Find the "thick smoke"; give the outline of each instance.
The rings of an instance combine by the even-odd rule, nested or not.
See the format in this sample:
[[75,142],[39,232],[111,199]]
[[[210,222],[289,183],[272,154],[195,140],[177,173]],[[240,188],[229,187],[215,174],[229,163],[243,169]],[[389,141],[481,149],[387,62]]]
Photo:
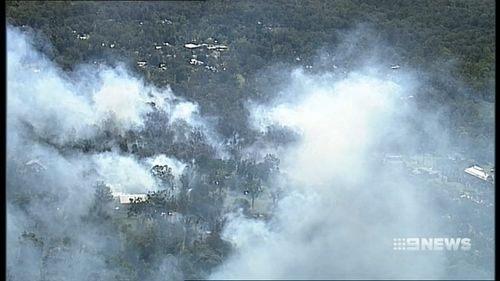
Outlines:
[[[454,201],[461,191],[445,191],[409,175],[399,164],[392,165],[386,156],[399,155],[418,163],[426,162],[421,155],[431,146],[444,157],[453,152],[446,126],[440,123],[439,113],[417,108],[417,102],[423,82],[418,73],[404,66],[394,71],[390,66],[398,57],[376,42],[377,55],[356,55],[358,41],[353,38],[364,32],[358,31],[342,44],[337,54],[323,57],[321,69],[302,68],[273,74],[284,77],[276,96],[267,103],[248,102],[251,126],[263,136],[269,136],[276,128],[289,133],[288,140],[277,144],[263,138],[240,150],[241,157],[259,161],[271,152],[279,158],[280,168],[263,185],[267,193],[257,200],[256,206],[270,200],[264,196],[275,192],[269,219],[262,219],[228,206],[227,223],[223,229],[223,238],[233,244],[233,252],[209,277],[213,279],[421,279],[491,278],[493,271],[489,264],[483,267],[470,263],[470,255],[494,246],[487,237],[480,248],[478,239],[472,241],[473,252],[455,252],[456,263],[446,251],[393,251],[393,237],[467,237],[470,233],[461,232],[455,219],[467,211]],[[37,280],[45,274],[71,280],[111,280],[127,277],[126,267],[140,268],[139,258],[128,252],[135,264],[112,266],[124,261],[116,259],[124,246],[112,236],[109,224],[92,224],[91,211],[95,200],[94,183],[103,182],[115,193],[144,193],[161,189],[161,182],[151,172],[151,167],[167,165],[177,180],[188,170],[187,184],[203,180],[194,166],[196,156],[182,150],[182,144],[191,143],[196,148],[206,149],[199,142],[208,142],[219,159],[228,157],[211,122],[199,115],[197,104],[175,96],[169,88],[157,89],[131,74],[123,65],[116,67],[81,65],[68,75],[34,49],[31,37],[10,26],[7,31],[7,179],[7,268],[22,280]],[[155,258],[154,268],[139,269],[152,280],[185,279],[180,270],[182,259],[166,254]],[[153,234],[157,244],[167,244],[189,231],[177,226],[164,233],[145,223],[134,234],[138,237]],[[128,153],[139,146],[148,137],[153,147],[176,148],[169,151],[143,149],[142,153]],[[236,193],[245,180],[215,173],[232,186],[230,193]],[[491,226],[492,209],[481,205],[466,206],[483,210],[487,217],[479,217],[480,223]],[[190,188],[192,198],[209,196],[205,185],[198,190]],[[203,205],[192,207],[201,212],[211,209]],[[132,139],[135,143],[122,143],[124,138]],[[196,128],[203,135],[191,134]],[[369,39],[361,44],[370,45]]]
[[[181,129],[179,138],[190,140],[187,132],[198,129],[219,154],[225,153],[219,147],[218,137],[200,115],[196,104],[175,96],[169,88],[161,89],[145,84],[143,80],[135,77],[122,65],[116,67],[81,65],[71,73],[65,73],[35,49],[32,36],[13,27],[7,27],[7,176],[8,180],[7,195],[7,268],[21,280],[37,280],[45,275],[57,276],[74,280],[91,280],[98,278],[109,280],[127,273],[117,271],[110,263],[116,262],[116,256],[121,247],[118,242],[111,238],[109,226],[83,223],[92,219],[89,214],[95,199],[95,185],[101,182],[110,187],[113,193],[145,193],[162,189],[160,181],[152,175],[151,168],[157,165],[168,165],[174,177],[180,177],[186,164],[181,160],[163,155],[142,158],[122,152],[130,148],[119,144],[119,137],[135,136],[143,132],[151,114],[162,116],[165,126],[174,124]],[[175,269],[176,260],[173,256],[163,257],[156,274],[169,278],[182,278]]]
[[[382,163],[385,155],[403,155],[408,158],[417,157],[419,142],[430,142],[443,156],[453,150],[445,149],[449,138],[444,127],[437,123],[437,114],[417,110],[413,100],[418,96],[420,83],[412,70],[391,70],[389,62],[383,67],[376,67],[371,63],[352,70],[317,74],[307,73],[302,69],[292,71],[278,97],[269,104],[251,104],[250,109],[253,114],[253,126],[264,133],[272,125],[285,126],[297,132],[299,140],[283,149],[275,150],[282,162],[280,177],[285,179],[285,194],[278,203],[272,219],[268,223],[232,214],[223,235],[236,246],[234,255],[210,277],[214,279],[386,279],[492,278],[492,271],[486,272],[471,264],[463,264],[454,268],[447,253],[438,251],[418,252],[394,251],[392,238],[405,237],[463,237],[449,220],[443,219],[443,214],[458,211],[440,201],[440,192],[422,182],[416,181],[399,168]],[[492,223],[485,218],[484,223]]]
[[[61,69],[56,67],[43,55],[34,50],[28,35],[21,33],[14,28],[9,28],[7,33],[8,65],[8,76],[9,126],[21,126],[17,123],[29,124],[30,128],[37,136],[49,138],[53,142],[62,143],[81,138],[88,138],[96,135],[101,127],[113,125],[116,133],[122,134],[127,130],[138,130],[143,128],[145,116],[155,110],[167,113],[170,124],[180,120],[185,122],[192,127],[202,127],[215,143],[217,136],[208,132],[208,126],[198,114],[198,105],[175,96],[169,88],[159,89],[145,84],[143,80],[132,76],[123,65],[112,68],[105,66],[81,65],[73,72],[69,74],[63,73]],[[12,132],[21,131],[12,129]]]
[[[32,158],[40,159],[41,163],[50,161],[51,157],[44,155],[49,148],[40,143],[62,147],[67,146],[79,141],[100,137],[106,130],[116,135],[124,135],[128,132],[139,132],[144,126],[147,114],[155,111],[165,113],[169,124],[179,122],[192,128],[201,128],[213,145],[218,146],[214,133],[210,131],[199,115],[197,105],[174,96],[170,89],[158,89],[144,84],[142,80],[134,77],[121,66],[114,68],[84,65],[72,74],[65,74],[34,49],[27,35],[20,32],[14,28],[9,28],[7,33],[8,63],[7,73],[8,111],[8,151],[10,157],[22,157],[22,161],[27,162]],[[148,172],[152,165],[161,164],[157,161],[172,165],[177,174],[181,173],[183,164],[174,159],[166,158],[141,162],[137,159],[114,152],[105,152],[83,157],[90,163],[87,168],[93,167],[105,181],[130,182],[134,191],[146,191],[154,189],[154,183]],[[118,177],[125,174],[128,180]],[[73,169],[81,167],[79,162]]]

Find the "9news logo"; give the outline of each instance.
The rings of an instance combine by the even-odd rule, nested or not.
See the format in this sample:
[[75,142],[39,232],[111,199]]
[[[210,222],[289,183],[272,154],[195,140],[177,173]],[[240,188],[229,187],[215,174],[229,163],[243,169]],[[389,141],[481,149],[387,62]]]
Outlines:
[[416,238],[393,238],[393,249],[399,251],[423,251],[427,250],[436,251],[458,251],[456,250],[469,251],[471,248],[471,238]]

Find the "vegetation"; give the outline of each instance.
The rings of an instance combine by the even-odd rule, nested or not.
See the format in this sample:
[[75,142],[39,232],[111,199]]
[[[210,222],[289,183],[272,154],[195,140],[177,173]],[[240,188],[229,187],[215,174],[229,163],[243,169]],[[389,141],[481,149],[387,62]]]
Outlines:
[[[307,71],[320,71],[328,68],[316,58],[341,46],[347,33],[358,28],[376,31],[369,39],[364,34],[355,41],[356,47],[369,53],[373,37],[391,47],[383,54],[395,63],[429,74],[422,77],[425,82],[418,97],[418,105],[431,111],[447,105],[440,118],[448,125],[457,144],[466,147],[475,142],[480,148],[473,157],[491,158],[494,134],[493,116],[483,116],[483,105],[495,102],[494,80],[495,70],[495,14],[493,1],[437,0],[409,1],[385,0],[372,1],[352,0],[320,1],[306,0],[305,1],[154,1],[148,2],[8,1],[6,5],[7,23],[40,31],[36,38],[37,47],[66,71],[73,71],[80,64],[116,64],[122,62],[147,81],[159,87],[171,87],[176,94],[199,104],[202,115],[219,117],[217,131],[230,145],[230,157],[221,160],[201,129],[187,130],[185,124],[174,122],[171,127],[163,112],[155,111],[147,116],[145,128],[139,132],[131,131],[120,136],[113,134],[112,127],[92,140],[84,140],[61,146],[53,144],[59,151],[104,152],[117,145],[122,153],[129,153],[141,159],[159,154],[165,154],[190,164],[179,177],[173,176],[172,167],[157,165],[150,172],[162,186],[161,190],[148,194],[145,200],[136,200],[124,210],[115,211],[123,206],[114,202],[109,187],[104,183],[89,183],[96,189],[91,207],[82,219],[86,224],[98,226],[110,242],[112,255],[101,249],[108,267],[119,273],[111,277],[90,271],[90,280],[157,280],[166,261],[164,257],[176,256],[178,273],[169,271],[169,279],[203,279],[230,254],[231,245],[220,236],[225,222],[223,215],[230,202],[246,216],[260,218],[265,216],[255,205],[259,198],[269,195],[274,203],[280,195],[280,187],[271,187],[272,176],[280,173],[278,157],[270,154],[260,161],[245,159],[241,148],[260,140],[276,144],[292,142],[296,136],[285,128],[270,127],[266,135],[251,129],[245,104],[248,100],[261,101],[272,99],[274,86],[281,84],[281,78],[264,75],[276,67],[288,68],[309,65],[315,66]],[[62,195],[55,189],[44,195],[28,182],[40,180],[14,159],[9,159],[10,178],[7,199],[29,215],[35,212],[27,206],[36,198],[42,198],[48,205]],[[38,233],[26,232],[19,237],[25,243],[34,244],[40,253],[40,280],[46,280],[45,265],[60,252],[79,244],[62,232],[48,240],[50,230],[40,227]],[[354,57],[345,56],[341,61],[347,68],[357,63]],[[185,130],[189,136],[186,142],[175,135],[178,130]],[[184,47],[188,43],[208,45],[191,49]],[[189,64],[192,59],[202,61],[203,65]],[[138,61],[145,61],[147,66],[138,66]]]
[[[149,81],[160,87],[170,85],[176,94],[198,102],[203,113],[222,117],[218,130],[226,137],[230,137],[236,132],[245,139],[252,141],[252,133],[246,129],[246,111],[242,103],[249,99],[257,100],[269,98],[269,86],[279,78],[268,77],[264,83],[258,81],[262,72],[268,66],[279,64],[286,66],[314,64],[319,51],[332,50],[345,39],[342,34],[361,25],[369,28],[377,39],[392,47],[386,58],[395,62],[431,73],[419,99],[431,108],[445,103],[449,108],[442,120],[452,120],[451,128],[458,132],[464,131],[476,141],[493,137],[492,120],[481,123],[479,100],[494,102],[495,48],[495,22],[494,1],[441,0],[435,1],[362,1],[356,0],[320,1],[306,0],[302,1],[245,1],[135,2],[7,1],[7,22],[17,26],[25,25],[41,31],[54,47],[46,53],[64,68],[70,70],[80,63],[113,63],[124,61]],[[228,50],[186,49],[183,44],[192,42],[228,45]],[[372,49],[369,41],[360,40],[356,44],[361,51]],[[193,55],[206,64],[200,66],[188,64]],[[147,68],[137,67],[136,61],[147,61]],[[78,34],[89,35],[87,40],[77,39]],[[166,71],[159,67],[160,63],[166,64]],[[344,63],[349,66],[351,58],[346,58]]]

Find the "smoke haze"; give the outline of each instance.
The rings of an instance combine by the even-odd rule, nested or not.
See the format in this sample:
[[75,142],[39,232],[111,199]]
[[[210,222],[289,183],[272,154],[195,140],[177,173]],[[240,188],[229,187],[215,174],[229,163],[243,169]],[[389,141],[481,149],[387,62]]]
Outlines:
[[[444,279],[468,276],[487,278],[493,276],[472,265],[462,265],[460,270],[447,270],[450,260],[445,252],[399,252],[392,249],[393,237],[456,237],[459,232],[451,222],[443,218],[445,213],[458,212],[458,206],[444,205],[442,195],[435,187],[416,181],[396,166],[383,165],[381,155],[402,155],[416,157],[420,141],[429,143],[444,155],[454,150],[448,150],[449,136],[446,128],[439,124],[437,114],[416,109],[415,98],[421,85],[415,70],[402,70],[395,72],[389,68],[387,63],[381,68],[380,58],[369,58],[355,70],[308,74],[302,69],[293,70],[283,84],[287,85],[270,104],[250,104],[253,126],[264,133],[269,126],[278,125],[292,129],[300,136],[299,141],[282,150],[275,150],[281,160],[281,177],[285,178],[285,194],[278,204],[272,220],[267,223],[238,216],[229,215],[229,223],[224,233],[225,237],[235,245],[235,254],[212,275],[213,279],[412,279]],[[491,222],[491,214],[482,223]]]
[[[426,145],[434,147],[444,157],[453,152],[447,128],[439,123],[439,113],[418,109],[416,101],[423,83],[419,71],[408,68],[394,71],[380,50],[374,56],[360,55],[352,68],[341,65],[357,49],[348,37],[346,51],[321,62],[327,64],[334,60],[337,68],[317,72],[296,68],[276,75],[284,78],[279,91],[267,102],[247,101],[250,127],[263,136],[273,127],[285,128],[296,136],[292,141],[278,145],[264,142],[243,147],[244,156],[260,161],[270,152],[280,159],[280,170],[262,185],[271,191],[281,191],[281,196],[271,205],[272,213],[266,221],[245,215],[240,211],[224,210],[227,221],[222,230],[222,238],[233,246],[229,257],[213,270],[204,272],[209,279],[418,279],[493,278],[493,264],[481,267],[469,261],[471,253],[461,252],[451,256],[446,251],[428,251],[414,252],[393,250],[393,237],[469,237],[446,215],[467,213],[467,209],[453,200],[461,194],[411,177],[401,166],[388,164],[383,160],[389,155],[401,155],[416,162]],[[123,273],[108,265],[124,246],[115,240],[108,225],[90,224],[82,225],[93,205],[96,181],[107,183],[113,193],[145,193],[159,190],[162,183],[150,173],[154,165],[167,165],[177,180],[199,161],[180,153],[176,155],[155,151],[139,156],[129,153],[133,148],[120,144],[120,137],[140,135],[152,126],[149,138],[167,142],[161,134],[172,129],[171,141],[174,145],[198,141],[191,133],[197,129],[217,157],[227,159],[229,154],[215,128],[217,119],[201,116],[197,104],[176,96],[170,88],[159,89],[134,76],[122,65],[115,67],[83,65],[71,73],[65,73],[33,48],[32,38],[13,27],[7,28],[7,242],[7,268],[16,273],[19,280],[36,280],[40,275],[40,262],[46,273],[74,280],[110,280]],[[152,257],[156,262],[146,280],[179,280],[185,278],[179,269],[182,259],[169,254]],[[492,225],[493,205],[466,205],[486,213],[477,224]],[[40,252],[61,251],[59,259],[40,261]],[[29,243],[19,237],[41,225],[43,229]],[[487,251],[495,246],[491,240],[480,245],[472,238],[473,250]],[[57,239],[64,240],[65,249],[48,247]],[[157,242],[163,243],[172,237],[158,231]],[[44,240],[45,246],[37,246],[38,237],[55,237]],[[155,228],[146,224],[138,236]],[[92,146],[85,143],[91,140],[98,144]],[[194,175],[190,181],[200,180]]]

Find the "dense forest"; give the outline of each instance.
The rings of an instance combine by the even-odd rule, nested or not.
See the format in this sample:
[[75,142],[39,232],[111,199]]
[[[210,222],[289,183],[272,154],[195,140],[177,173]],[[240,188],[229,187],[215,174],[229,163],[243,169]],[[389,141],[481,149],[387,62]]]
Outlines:
[[[414,103],[420,112],[432,112],[436,119],[410,118],[407,125],[418,155],[433,155],[436,163],[452,154],[460,155],[467,164],[494,165],[495,39],[495,1],[439,0],[411,1],[316,0],[258,1],[161,1],[139,2],[101,1],[6,1],[6,24],[30,35],[34,50],[61,70],[54,83],[61,87],[47,90],[33,81],[33,86],[46,91],[48,99],[58,97],[52,104],[41,98],[12,98],[7,111],[13,125],[8,125],[7,171],[8,241],[16,241],[8,252],[7,280],[172,280],[208,278],[234,254],[235,245],[224,235],[234,212],[255,223],[272,224],[284,198],[292,193],[285,190],[293,184],[279,156],[282,147],[294,147],[304,132],[273,123],[260,130],[253,125],[255,117],[250,105],[274,102],[289,84],[296,69],[314,77],[327,73],[347,73],[365,66],[367,60],[390,72],[407,71],[419,78]],[[139,80],[152,87],[138,86],[151,101],[141,111],[140,126],[135,127],[105,114],[83,137],[65,126],[83,123],[73,115],[78,106],[65,108],[65,98],[53,93],[71,84],[77,93],[70,99],[85,100],[85,89],[94,89],[88,70],[106,73],[108,67],[125,70],[117,84]],[[449,191],[437,180],[411,180],[435,190],[440,212],[452,213],[451,208],[459,208],[463,218],[453,222],[453,229],[481,237],[481,252],[465,256],[454,255],[446,266],[453,269],[472,263],[480,274],[467,276],[461,271],[445,277],[463,278],[489,277],[492,262],[490,213],[492,205],[480,210],[461,201],[455,204],[451,197],[463,197],[476,187],[454,171],[465,168],[457,164],[446,176],[446,187],[465,186],[462,191]],[[118,204],[114,198],[114,183],[145,182],[151,187],[143,198],[132,198],[130,204]],[[21,92],[30,87],[31,75],[21,76],[17,71],[46,72],[31,64],[40,59],[33,54],[33,59],[16,68],[8,67],[8,82]],[[432,121],[447,130],[446,152],[436,145],[434,135],[439,129],[426,129]],[[52,161],[52,171],[43,160],[32,160],[28,155],[35,152]],[[476,195],[489,205],[491,192],[482,190]],[[165,93],[170,106],[161,105],[157,91]],[[25,107],[38,109],[32,117],[19,108]],[[159,163],[159,154],[179,162]],[[135,162],[151,164],[144,174]],[[403,154],[407,146],[402,145],[391,153]],[[100,177],[104,170],[115,176]],[[97,84],[107,84],[105,74]],[[44,105],[55,112],[46,115]],[[395,278],[391,275],[379,275],[383,278]],[[374,175],[374,182],[384,182]],[[89,105],[98,114],[100,109]]]
[[[331,63],[317,60],[318,55],[325,53],[333,56],[337,46],[343,40],[342,33],[362,25],[371,30],[372,39],[363,33],[353,44],[362,51],[368,51],[373,40],[384,42],[388,46],[384,53],[388,61],[404,66],[415,68],[431,74],[424,78],[428,81],[418,97],[421,103],[434,109],[445,103],[448,107],[442,118],[460,137],[491,151],[491,145],[485,139],[493,139],[493,115],[484,120],[480,115],[482,101],[494,102],[495,46],[495,13],[493,1],[242,1],[142,2],[80,2],[8,1],[7,6],[7,22],[17,26],[27,26],[42,32],[40,42],[49,42],[53,47],[45,52],[65,69],[69,70],[81,63],[107,63],[125,62],[148,80],[160,87],[170,85],[175,93],[199,103],[203,114],[219,115],[222,119],[219,131],[227,138],[236,132],[251,142],[254,135],[245,129],[247,113],[242,103],[248,99],[268,99],[270,85],[278,85],[280,78],[263,75],[265,69],[279,64],[283,68],[316,64],[310,71],[320,71],[331,67]],[[225,50],[186,49],[183,45],[193,42],[215,43],[229,47]],[[338,58],[337,64],[353,68],[356,61],[353,57]],[[201,66],[188,64],[194,54],[205,64]],[[136,61],[146,61],[147,65],[144,69],[136,65]],[[88,41],[78,39],[79,34],[89,35]],[[486,152],[479,157],[488,157]],[[42,43],[40,48],[48,47]]]

